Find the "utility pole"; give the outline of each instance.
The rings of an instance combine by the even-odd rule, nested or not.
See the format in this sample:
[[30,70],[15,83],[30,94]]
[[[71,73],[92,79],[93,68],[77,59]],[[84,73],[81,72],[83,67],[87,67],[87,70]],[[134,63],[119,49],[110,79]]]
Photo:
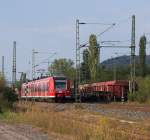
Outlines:
[[47,69],[49,73],[50,62],[48,59],[48,68]]
[[75,88],[75,100],[76,102],[80,102],[81,101],[80,98],[80,92],[79,94],[80,90],[79,92],[78,87],[80,84],[80,45],[79,30],[79,23],[80,25],[78,18],[76,21],[76,73]]
[[131,75],[130,88],[130,92],[133,93],[135,92],[135,15],[133,15],[132,18],[132,27],[131,42]]
[[[105,25],[102,23],[93,23],[79,22],[78,18],[76,21],[76,73],[75,88],[75,98],[76,102],[81,102],[81,94],[79,92],[81,91],[79,90],[78,89],[81,82],[80,73],[80,64],[81,66],[80,61],[80,49],[83,47],[87,47],[88,43],[88,42],[82,45],[80,45],[79,26],[80,24],[84,25],[82,24],[98,24]],[[106,24],[110,26],[104,30],[104,31],[97,35],[97,37],[100,36],[109,30],[114,26],[115,26],[115,23],[111,24]],[[99,55],[100,53],[100,47],[99,49]],[[99,60],[100,62],[100,58],[99,56]]]
[[5,77],[4,66],[4,56],[2,56],[2,76]]
[[116,81],[116,65],[115,58],[111,58],[113,59],[113,80]]
[[35,54],[36,54],[40,53],[38,52],[33,49],[32,52],[32,80],[35,79],[35,66],[36,68],[35,61]]
[[32,80],[35,79],[35,50],[33,48],[32,53]]
[[15,85],[16,81],[16,41],[14,41],[13,44],[13,60],[12,73],[12,84]]
[[114,79],[116,82],[117,78],[117,64],[118,54],[119,53],[115,52],[116,57],[114,59]]

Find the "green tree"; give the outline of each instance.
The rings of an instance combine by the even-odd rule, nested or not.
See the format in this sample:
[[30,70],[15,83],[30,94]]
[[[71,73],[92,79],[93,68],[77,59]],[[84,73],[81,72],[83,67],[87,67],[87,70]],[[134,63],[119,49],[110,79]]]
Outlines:
[[140,76],[144,77],[146,74],[146,39],[145,35],[140,38],[139,47],[139,55],[140,61],[139,59],[140,71]]
[[85,49],[83,52],[83,62],[81,64],[81,81],[86,83],[86,82],[90,80],[90,72],[89,68],[88,61],[89,54],[88,49]]
[[99,64],[99,58],[98,45],[96,35],[92,34],[91,33],[89,40],[89,46],[88,51],[89,49],[88,62],[90,72],[91,80],[92,81],[96,81],[97,77],[97,72]]
[[75,80],[75,72],[74,63],[71,59],[59,58],[61,59],[56,59],[54,60],[49,68],[49,71],[51,71],[52,75],[56,75],[65,76],[73,80],[74,78]]

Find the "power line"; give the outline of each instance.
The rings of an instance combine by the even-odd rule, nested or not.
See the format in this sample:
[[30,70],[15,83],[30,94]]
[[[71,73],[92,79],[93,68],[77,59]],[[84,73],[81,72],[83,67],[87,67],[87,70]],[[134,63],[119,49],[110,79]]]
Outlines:
[[108,48],[130,48],[130,46],[123,46],[119,45],[121,46],[111,45],[109,46],[100,46],[100,48],[105,48],[103,47]]
[[81,22],[78,24],[92,24],[105,25],[103,26],[113,25],[109,23],[105,23],[95,22]]
[[128,18],[120,20],[119,22],[116,22],[116,25],[119,25],[131,20],[132,17],[130,15]]
[[102,35],[103,34],[108,31],[116,25],[114,22],[110,27],[107,28],[99,34],[95,36],[97,36],[98,37]]

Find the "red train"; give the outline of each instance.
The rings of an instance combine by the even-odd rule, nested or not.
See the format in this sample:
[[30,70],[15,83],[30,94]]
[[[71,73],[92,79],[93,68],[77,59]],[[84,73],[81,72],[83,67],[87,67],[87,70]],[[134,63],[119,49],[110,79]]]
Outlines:
[[84,84],[79,86],[79,90],[82,98],[87,97],[96,96],[97,98],[100,97],[110,100],[113,99],[124,100],[122,101],[127,100],[127,94],[129,90],[129,82],[124,80],[119,80],[115,81],[112,81],[100,82],[89,84]]
[[[65,77],[57,77],[53,76],[55,77],[49,77],[35,80],[25,83],[22,84],[20,97],[22,98],[37,99],[58,99],[70,98],[72,97],[70,80],[69,80]],[[100,99],[101,98],[109,100],[113,99],[124,100],[122,101],[127,100],[127,94],[129,90],[129,82],[124,80],[115,80],[117,81],[112,81],[100,82],[88,84],[79,85],[79,92],[81,96],[82,99],[94,97],[96,97],[96,99]]]
[[37,98],[44,99],[55,98],[53,99],[60,98],[67,98],[71,97],[70,81],[65,77],[48,77],[44,78],[35,80],[25,83],[22,84],[21,91],[21,98],[28,98],[32,99],[32,98],[36,99]]

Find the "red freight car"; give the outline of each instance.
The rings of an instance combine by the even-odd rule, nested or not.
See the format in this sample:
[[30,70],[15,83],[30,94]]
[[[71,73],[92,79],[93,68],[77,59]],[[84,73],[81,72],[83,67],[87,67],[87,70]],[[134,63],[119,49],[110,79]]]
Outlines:
[[21,91],[21,98],[35,98],[33,99],[40,98],[46,99],[51,98],[58,98],[60,97],[67,98],[71,96],[70,83],[70,81],[65,77],[45,77],[47,78],[43,78],[31,81],[27,83],[22,84]]
[[82,97],[93,96],[93,95],[99,97],[103,97],[107,99],[120,99],[125,100],[127,99],[127,95],[129,88],[129,82],[124,80],[116,80],[114,81],[98,82],[96,83],[80,85],[79,88],[80,93]]

